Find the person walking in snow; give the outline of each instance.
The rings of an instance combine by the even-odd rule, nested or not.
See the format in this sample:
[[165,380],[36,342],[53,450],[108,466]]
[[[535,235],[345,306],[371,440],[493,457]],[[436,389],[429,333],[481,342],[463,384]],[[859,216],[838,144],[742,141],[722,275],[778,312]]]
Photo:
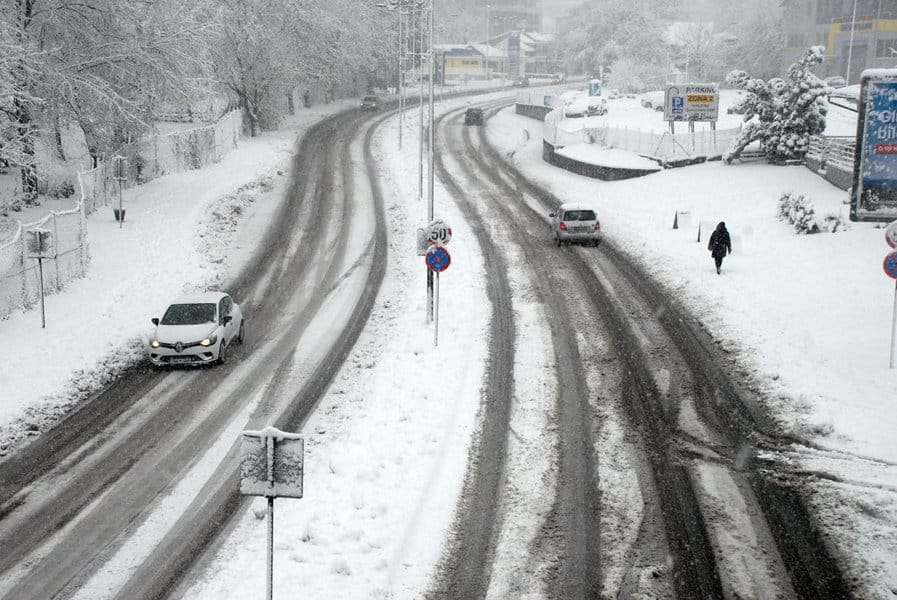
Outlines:
[[716,265],[716,271],[720,275],[723,258],[727,255],[731,253],[731,241],[729,233],[726,228],[724,222],[720,222],[711,236],[708,245],[708,249],[711,253]]

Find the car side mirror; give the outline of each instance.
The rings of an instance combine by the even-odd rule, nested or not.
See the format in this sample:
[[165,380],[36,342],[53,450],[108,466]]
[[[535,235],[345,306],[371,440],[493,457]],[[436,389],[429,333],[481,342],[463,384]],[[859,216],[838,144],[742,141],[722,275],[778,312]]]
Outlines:
[[226,325],[234,318],[230,315],[228,315],[223,317],[222,321],[224,325]]
[[160,321],[159,318],[152,318],[151,320],[154,325],[158,326]]

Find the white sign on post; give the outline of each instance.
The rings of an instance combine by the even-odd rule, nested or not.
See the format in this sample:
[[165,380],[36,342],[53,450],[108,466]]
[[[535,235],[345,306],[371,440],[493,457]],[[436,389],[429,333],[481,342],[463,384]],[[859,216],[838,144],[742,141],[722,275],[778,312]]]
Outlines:
[[303,474],[304,440],[297,434],[283,432],[273,427],[268,427],[260,431],[244,431],[241,446],[241,493],[245,495],[254,495],[270,497],[282,497],[303,498]]
[[442,246],[446,245],[452,239],[452,230],[445,222],[440,219],[436,219],[427,226],[427,236],[428,240],[431,245]]
[[270,426],[260,431],[244,431],[242,435],[240,469],[241,467],[241,494],[267,497],[268,508],[268,540],[266,597],[271,600],[273,596],[274,498],[279,497],[303,498],[304,440],[299,434],[283,432]]

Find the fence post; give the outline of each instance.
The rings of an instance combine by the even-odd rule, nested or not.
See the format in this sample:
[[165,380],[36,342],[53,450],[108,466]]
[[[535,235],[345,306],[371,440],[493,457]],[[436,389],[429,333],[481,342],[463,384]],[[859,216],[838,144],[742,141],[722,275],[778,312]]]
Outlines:
[[55,289],[57,292],[60,288],[59,261],[59,249],[60,239],[58,233],[58,216],[56,211],[51,211],[53,222],[53,233],[54,237],[53,241],[54,253],[53,260],[55,276]]
[[19,228],[19,256],[22,269],[22,285],[21,289],[22,293],[21,297],[23,306],[27,305],[28,299],[27,273],[26,256],[25,233],[24,228],[20,223]]

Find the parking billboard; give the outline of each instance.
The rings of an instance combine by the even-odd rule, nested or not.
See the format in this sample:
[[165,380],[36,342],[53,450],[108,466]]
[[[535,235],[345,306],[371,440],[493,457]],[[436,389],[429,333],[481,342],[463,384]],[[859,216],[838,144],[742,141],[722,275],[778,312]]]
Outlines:
[[719,92],[717,84],[685,84],[681,85],[670,85],[666,88],[664,107],[664,120],[669,121],[687,121],[714,122],[718,121],[719,105]]
[[862,72],[854,163],[853,185],[851,191],[851,221],[890,221],[897,218],[897,69],[875,69]]

